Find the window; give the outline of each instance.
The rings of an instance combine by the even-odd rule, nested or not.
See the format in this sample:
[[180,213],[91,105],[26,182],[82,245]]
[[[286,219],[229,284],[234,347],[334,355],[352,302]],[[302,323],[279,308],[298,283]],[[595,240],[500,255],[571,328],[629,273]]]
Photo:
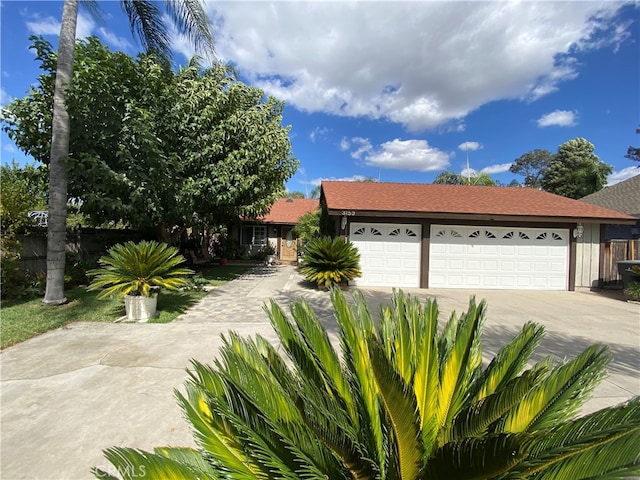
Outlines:
[[241,240],[242,245],[267,245],[267,227],[264,225],[247,225],[242,227]]

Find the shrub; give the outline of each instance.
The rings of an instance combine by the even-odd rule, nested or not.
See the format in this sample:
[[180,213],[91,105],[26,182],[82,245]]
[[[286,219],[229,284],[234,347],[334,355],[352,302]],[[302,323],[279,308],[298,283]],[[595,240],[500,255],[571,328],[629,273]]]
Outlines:
[[350,242],[341,237],[323,237],[311,241],[305,246],[304,266],[300,267],[300,271],[308,280],[320,285],[329,286],[333,284],[347,282],[362,275],[359,267],[360,256],[356,247]]
[[266,243],[268,244],[261,246],[257,252],[253,255],[250,257],[253,259],[262,261],[266,259],[267,257],[271,255],[275,255],[276,251],[275,247],[270,243]]
[[320,236],[320,229],[321,209],[319,208],[312,212],[308,212],[299,219],[293,230],[298,237],[299,245],[302,250],[306,244]]
[[161,448],[152,453],[117,447],[105,451],[106,456],[126,478],[133,478],[129,472],[145,471],[149,478],[216,478],[419,479],[550,479],[623,478],[640,472],[640,398],[578,418],[574,416],[603,375],[610,356],[605,346],[594,345],[572,360],[556,365],[548,358],[525,370],[531,354],[543,336],[543,327],[528,322],[514,339],[505,345],[487,366],[482,364],[481,329],[487,305],[470,300],[468,313],[453,314],[442,330],[438,328],[438,305],[429,299],[424,305],[400,292],[395,292],[392,305],[381,310],[380,321],[375,323],[361,294],[357,294],[352,308],[338,289],[331,292],[338,329],[340,352],[335,349],[325,328],[305,301],[292,305],[292,320],[273,301],[267,310],[282,347],[269,344],[263,337],[248,339],[233,333],[225,339],[219,359],[213,368],[194,361],[185,394],[176,394],[193,429],[199,449]]
[[88,290],[103,289],[97,298],[106,298],[112,295],[118,295],[123,297],[127,295],[150,296],[152,292],[160,288],[175,290],[190,285],[186,277],[193,274],[193,270],[177,267],[185,261],[177,248],[164,243],[153,241],[142,241],[137,244],[130,241],[123,244],[118,244],[109,249],[108,254],[98,260],[101,268],[89,270],[87,274],[94,277]]
[[640,281],[636,281],[631,283],[624,289],[624,293],[625,293],[630,296],[633,300],[640,300]]

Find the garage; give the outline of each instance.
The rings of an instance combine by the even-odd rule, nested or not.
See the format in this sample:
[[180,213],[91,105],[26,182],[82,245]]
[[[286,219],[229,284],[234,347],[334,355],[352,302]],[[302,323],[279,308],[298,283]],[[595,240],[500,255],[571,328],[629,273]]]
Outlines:
[[569,230],[559,228],[541,228],[478,226],[432,225],[430,232],[429,271],[429,287],[436,288],[526,289],[545,290],[567,290],[569,286]]
[[421,225],[409,224],[357,223],[351,223],[350,228],[350,240],[358,249],[361,257],[360,261],[362,276],[350,283],[361,286],[381,286],[420,287],[420,277]]

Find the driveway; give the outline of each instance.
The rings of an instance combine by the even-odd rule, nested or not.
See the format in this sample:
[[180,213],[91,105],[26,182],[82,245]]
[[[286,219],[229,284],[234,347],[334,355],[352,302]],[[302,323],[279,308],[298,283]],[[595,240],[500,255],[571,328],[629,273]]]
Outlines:
[[[275,341],[275,336],[261,307],[271,297],[284,307],[299,296],[308,300],[330,331],[337,330],[332,317],[328,293],[308,288],[292,267],[283,266],[259,269],[209,293],[202,301],[177,320],[169,324],[122,324],[76,323],[11,347],[0,353],[1,385],[0,477],[4,480],[23,479],[93,479],[89,471],[93,465],[115,473],[102,456],[102,449],[118,445],[148,449],[162,445],[193,446],[193,440],[172,393],[184,383],[191,357],[210,364],[221,344],[220,334],[233,329],[243,335],[260,334]],[[488,300],[488,316],[483,339],[485,353],[493,354],[518,331],[525,321],[532,320],[545,325],[547,332],[535,359],[548,355],[571,358],[594,342],[608,343],[614,356],[609,374],[585,409],[592,410],[620,402],[640,393],[640,306],[586,292],[545,292],[479,291],[476,296]],[[464,311],[472,292],[459,290],[407,290],[420,297],[435,296],[445,317],[453,310]],[[391,289],[365,289],[364,294],[373,312],[391,297]]]

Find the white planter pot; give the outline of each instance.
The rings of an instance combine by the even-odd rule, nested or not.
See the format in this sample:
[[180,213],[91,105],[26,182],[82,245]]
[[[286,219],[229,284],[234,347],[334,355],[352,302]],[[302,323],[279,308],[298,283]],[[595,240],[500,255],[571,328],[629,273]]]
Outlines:
[[154,316],[157,308],[157,294],[155,294],[150,297],[138,296],[131,296],[129,295],[125,296],[125,308],[127,320],[132,321],[145,321]]

